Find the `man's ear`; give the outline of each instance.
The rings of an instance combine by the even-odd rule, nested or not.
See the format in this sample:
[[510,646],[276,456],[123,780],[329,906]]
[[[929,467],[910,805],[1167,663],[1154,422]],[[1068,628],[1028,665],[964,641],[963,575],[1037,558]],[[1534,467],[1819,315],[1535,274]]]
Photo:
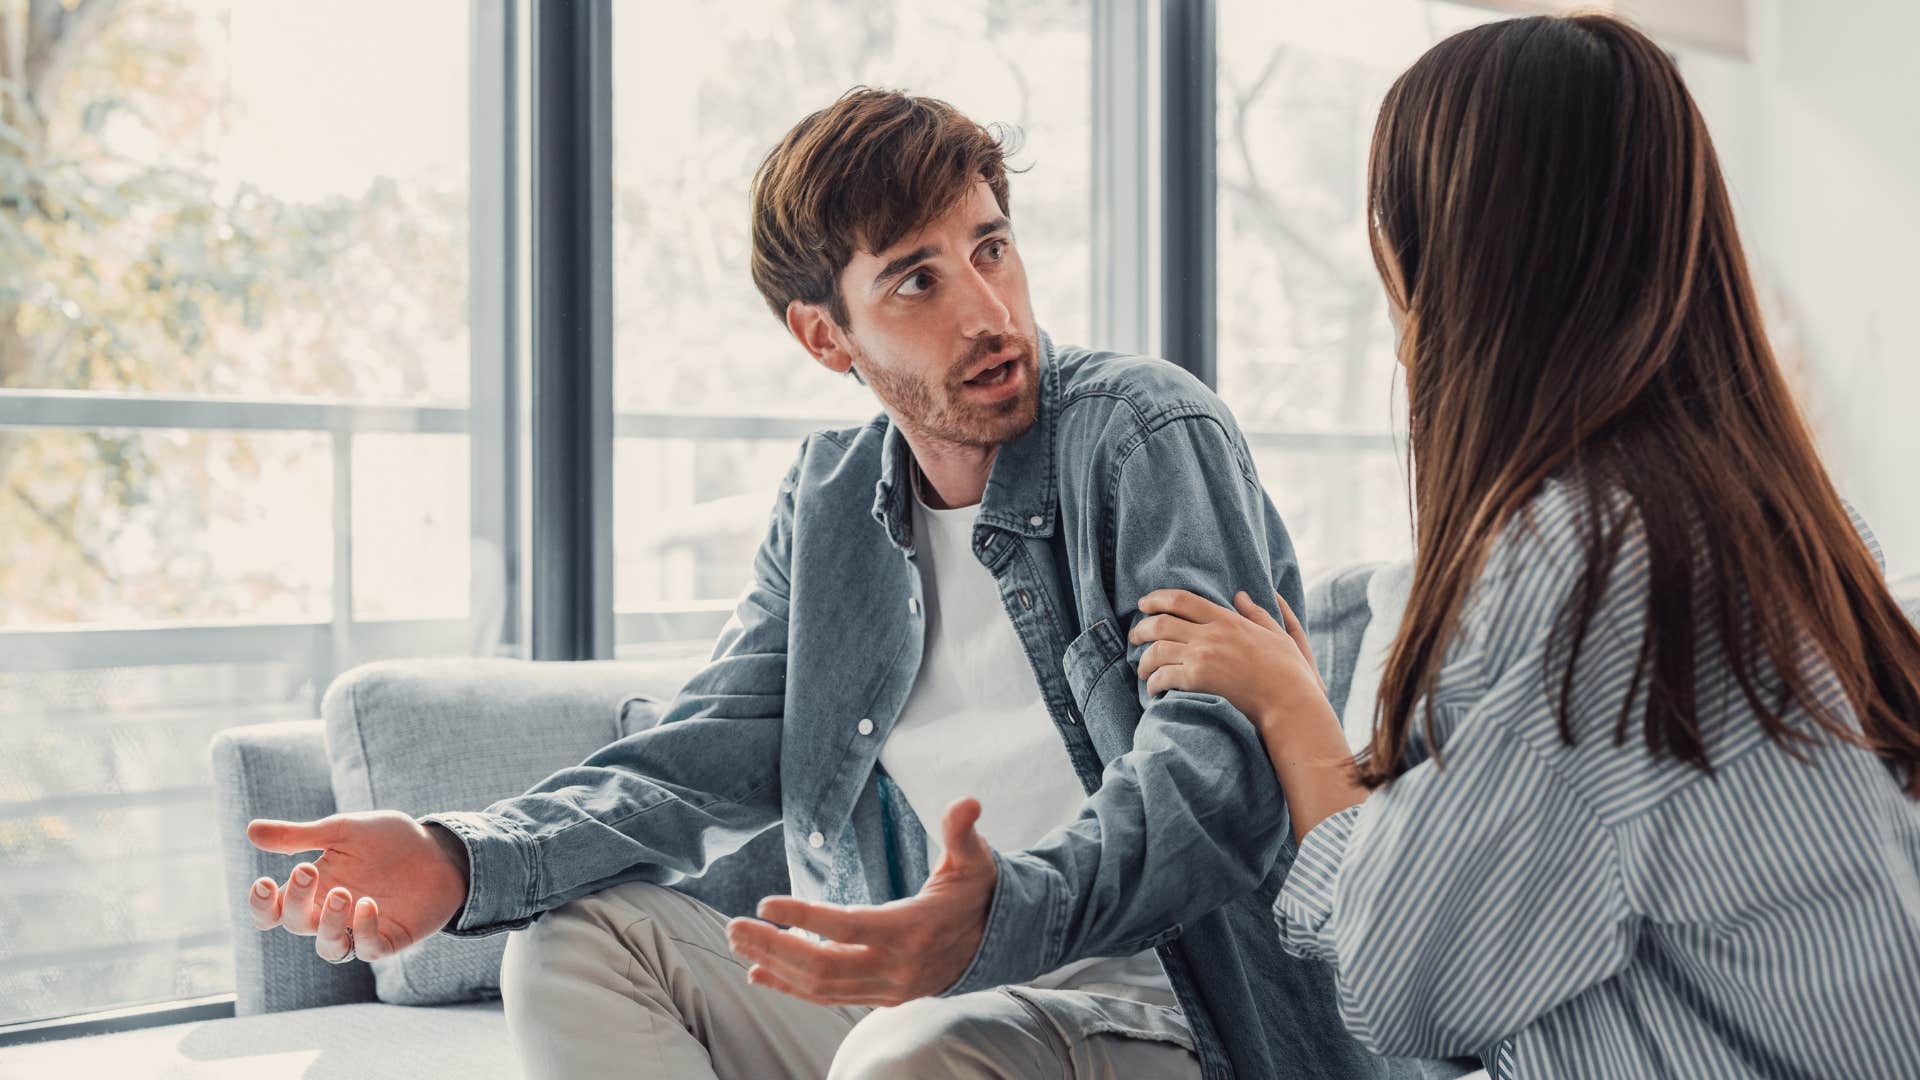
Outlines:
[[786,324],[791,334],[819,364],[838,374],[845,374],[851,369],[854,359],[846,344],[844,332],[832,316],[826,305],[794,300],[789,303],[786,312]]

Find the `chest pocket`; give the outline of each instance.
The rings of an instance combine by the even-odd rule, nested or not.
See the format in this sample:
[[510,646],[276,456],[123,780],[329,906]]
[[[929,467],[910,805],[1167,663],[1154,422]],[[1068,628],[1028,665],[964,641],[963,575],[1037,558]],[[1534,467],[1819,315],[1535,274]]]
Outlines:
[[1124,752],[1126,747],[1100,745],[1107,740],[1121,735],[1128,743],[1142,711],[1134,666],[1126,659],[1126,648],[1112,621],[1103,619],[1074,639],[1063,652],[1062,665],[1073,699],[1104,760],[1114,751]]

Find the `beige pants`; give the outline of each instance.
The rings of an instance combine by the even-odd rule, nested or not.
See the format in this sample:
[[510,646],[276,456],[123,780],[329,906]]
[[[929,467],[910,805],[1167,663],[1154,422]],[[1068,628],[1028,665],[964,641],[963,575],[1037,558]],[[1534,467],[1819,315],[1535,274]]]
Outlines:
[[510,1034],[524,1074],[530,1078],[833,1078],[837,1080],[913,1077],[1009,1078],[1182,1078],[1200,1075],[1187,1027],[1176,1010],[1097,993],[1012,988],[917,1001],[889,1009],[819,1006],[747,983],[744,965],[727,948],[724,916],[695,900],[659,886],[628,883],[570,903],[510,937],[501,974]]

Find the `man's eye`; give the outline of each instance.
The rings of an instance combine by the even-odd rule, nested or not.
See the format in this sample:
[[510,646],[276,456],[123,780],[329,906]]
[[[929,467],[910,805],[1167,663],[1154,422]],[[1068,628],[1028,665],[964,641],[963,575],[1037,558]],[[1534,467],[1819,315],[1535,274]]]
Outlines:
[[999,261],[1004,258],[1007,243],[1003,240],[996,240],[987,245],[985,252],[988,258],[994,261]]
[[918,295],[931,287],[932,282],[931,275],[924,271],[919,271],[906,278],[897,291],[897,295],[906,296]]

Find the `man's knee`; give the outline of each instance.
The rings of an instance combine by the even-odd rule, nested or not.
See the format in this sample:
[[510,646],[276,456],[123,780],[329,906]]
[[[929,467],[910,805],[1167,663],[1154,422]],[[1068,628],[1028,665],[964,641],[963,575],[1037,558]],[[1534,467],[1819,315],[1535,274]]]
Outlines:
[[984,1080],[1027,1075],[1032,1071],[1008,1058],[1009,1041],[1027,1042],[1032,1034],[1022,1030],[1029,1018],[1014,1001],[1002,994],[979,994],[960,999],[923,998],[897,1007],[875,1010],[855,1025],[835,1055],[828,1080],[895,1080],[919,1077],[951,1077],[960,1080]]
[[621,938],[636,920],[685,902],[681,895],[663,887],[644,883],[630,883],[574,900],[546,913],[527,927],[509,933],[500,974],[502,996],[508,1006],[539,992],[538,987],[555,979],[578,979],[584,972],[615,967],[624,968],[627,949]]

